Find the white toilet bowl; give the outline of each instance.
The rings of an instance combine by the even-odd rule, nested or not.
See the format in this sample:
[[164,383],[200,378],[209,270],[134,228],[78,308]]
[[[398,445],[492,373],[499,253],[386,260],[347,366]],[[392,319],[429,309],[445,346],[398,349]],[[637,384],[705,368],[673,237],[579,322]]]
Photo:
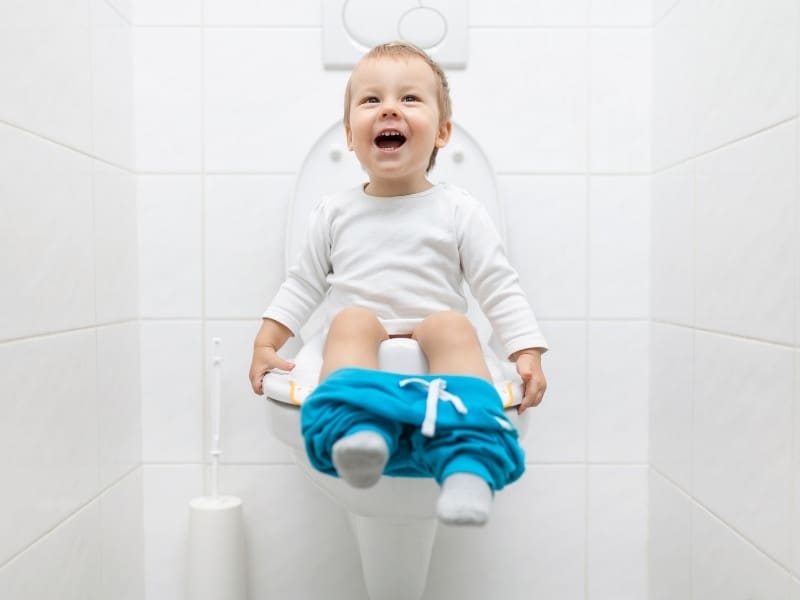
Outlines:
[[[440,489],[433,479],[382,477],[374,487],[365,490],[353,488],[341,480],[319,472],[311,466],[306,454],[300,426],[300,403],[315,385],[320,366],[322,341],[317,332],[320,326],[319,317],[313,317],[299,335],[307,342],[294,360],[297,365],[291,374],[275,372],[264,377],[264,386],[273,434],[288,447],[301,471],[320,489],[348,512],[359,547],[365,584],[370,600],[418,600],[423,596],[437,523],[434,510]],[[345,150],[342,124],[336,124],[329,129],[312,148],[298,177],[289,213],[287,233],[287,265],[291,265],[300,250],[308,218],[315,204],[323,195],[351,187],[366,178],[353,155]],[[432,181],[448,181],[469,190],[486,205],[501,235],[505,233],[492,170],[480,147],[460,127],[454,125],[450,144],[439,153]],[[487,360],[499,392],[507,407],[506,415],[517,428],[521,439],[526,434],[529,412],[519,417],[515,407],[521,396],[521,384],[512,364],[495,357],[487,342]],[[417,343],[411,339],[395,338],[382,343],[378,361],[382,370],[411,374],[427,373],[427,362]],[[469,316],[482,340],[489,341],[491,329],[468,293],[470,303]]]
[[[277,384],[265,379],[271,425],[275,437],[287,446],[300,470],[322,491],[348,513],[359,547],[365,584],[370,600],[418,600],[422,597],[427,579],[428,567],[438,522],[435,515],[435,507],[440,489],[433,479],[394,477],[382,477],[376,485],[367,489],[355,489],[340,479],[319,472],[309,463],[301,433],[300,406],[270,397],[269,389]],[[383,342],[379,352],[379,363],[382,370],[411,374],[427,373],[425,357],[416,342],[409,339],[398,338]],[[517,428],[521,440],[527,431],[530,412],[518,415],[515,407],[508,407],[505,414]]]

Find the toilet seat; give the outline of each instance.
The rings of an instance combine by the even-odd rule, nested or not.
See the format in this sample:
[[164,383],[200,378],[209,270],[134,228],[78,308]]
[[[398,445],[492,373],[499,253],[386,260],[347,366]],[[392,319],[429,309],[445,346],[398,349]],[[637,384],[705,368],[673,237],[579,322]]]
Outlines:
[[[303,347],[293,362],[297,365],[293,371],[273,370],[265,375],[262,381],[265,396],[269,399],[299,407],[317,386],[319,373],[322,363],[323,336],[321,333],[312,337]],[[416,341],[405,338],[395,338],[383,342],[379,350],[379,365],[388,365],[407,367],[402,370],[408,374],[427,373],[427,363],[423,354]],[[503,403],[503,408],[510,408],[520,404],[523,396],[522,382],[512,363],[487,360],[494,385]]]

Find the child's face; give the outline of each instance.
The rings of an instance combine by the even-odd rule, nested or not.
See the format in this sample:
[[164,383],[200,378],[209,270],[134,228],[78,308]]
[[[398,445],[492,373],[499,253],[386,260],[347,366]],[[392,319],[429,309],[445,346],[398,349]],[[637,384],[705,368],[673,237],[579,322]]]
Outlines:
[[421,58],[411,56],[368,59],[358,65],[351,76],[350,124],[346,128],[348,148],[354,150],[358,159],[369,175],[370,181],[367,191],[374,195],[401,195],[419,192],[430,187],[425,171],[433,148],[443,148],[449,139],[452,126],[450,122],[440,123],[437,95],[438,81],[432,69]]

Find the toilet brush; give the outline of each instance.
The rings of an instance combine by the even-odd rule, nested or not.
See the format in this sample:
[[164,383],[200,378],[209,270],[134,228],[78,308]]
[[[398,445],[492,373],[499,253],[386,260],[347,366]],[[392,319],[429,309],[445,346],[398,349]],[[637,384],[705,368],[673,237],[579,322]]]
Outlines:
[[247,600],[247,559],[244,536],[241,498],[219,494],[219,477],[221,402],[221,380],[222,358],[220,352],[221,340],[214,337],[212,365],[214,380],[211,397],[210,417],[211,423],[211,495],[193,498],[189,505],[190,515],[188,577],[187,586],[188,600]]

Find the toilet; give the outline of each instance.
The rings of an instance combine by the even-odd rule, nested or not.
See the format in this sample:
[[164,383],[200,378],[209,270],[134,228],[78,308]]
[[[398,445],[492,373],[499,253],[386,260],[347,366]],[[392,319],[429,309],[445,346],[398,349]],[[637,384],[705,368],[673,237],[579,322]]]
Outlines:
[[[431,553],[438,524],[434,511],[440,488],[433,479],[384,477],[373,487],[365,490],[355,489],[339,479],[316,471],[308,461],[300,426],[300,406],[316,384],[322,360],[323,337],[318,333],[322,324],[320,314],[315,314],[304,327],[281,351],[282,357],[294,357],[295,369],[290,373],[274,371],[264,377],[263,383],[273,434],[287,447],[301,471],[322,491],[347,512],[359,547],[365,584],[370,600],[419,600],[424,593]],[[342,123],[335,123],[320,137],[303,163],[292,195],[286,230],[286,266],[291,266],[302,247],[309,215],[321,196],[352,187],[368,179],[354,155],[346,149]],[[475,141],[458,125],[454,123],[450,144],[440,151],[430,178],[433,182],[446,181],[466,189],[483,202],[503,238],[505,233],[493,172],[487,159]],[[485,346],[485,354],[497,389],[506,407],[506,415],[518,429],[520,441],[527,431],[530,411],[518,416],[515,407],[521,400],[522,385],[513,365],[494,350],[490,326],[468,293],[468,314]],[[410,374],[427,373],[427,362],[417,343],[410,339],[396,338],[384,342],[379,349],[379,366],[382,370]]]

